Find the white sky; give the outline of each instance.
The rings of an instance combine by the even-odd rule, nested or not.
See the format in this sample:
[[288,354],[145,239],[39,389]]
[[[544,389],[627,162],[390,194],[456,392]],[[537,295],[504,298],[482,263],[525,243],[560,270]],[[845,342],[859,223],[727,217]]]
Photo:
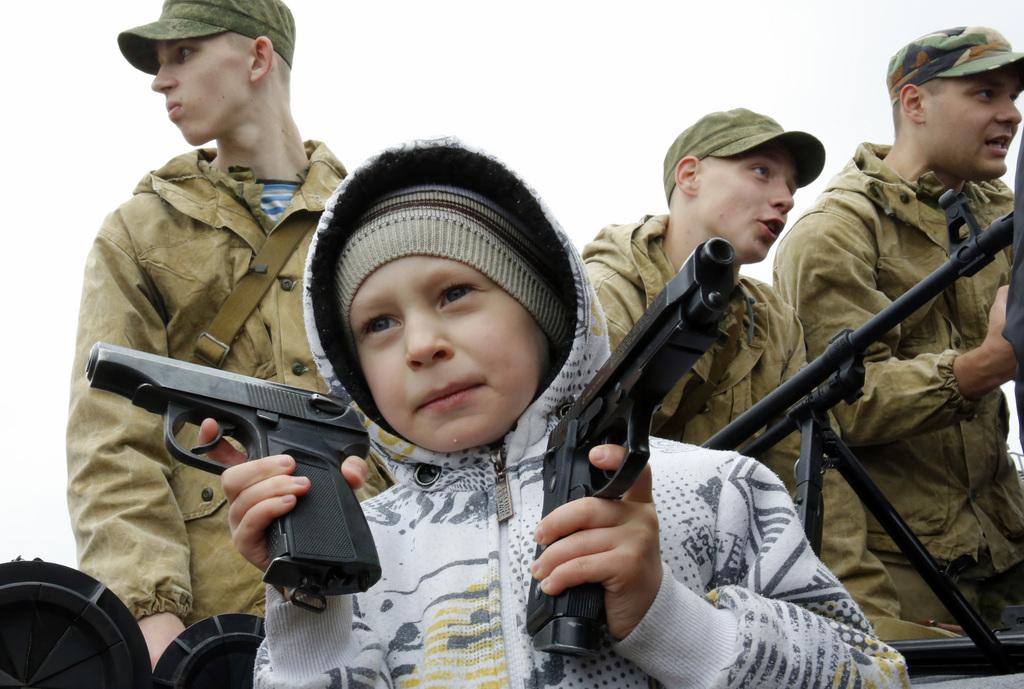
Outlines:
[[[797,195],[791,223],[863,141],[891,142],[892,129],[884,78],[889,57],[911,39],[928,32],[965,24],[995,26],[1020,50],[1024,50],[1024,6],[1017,0],[990,0],[967,7],[961,0],[828,2],[820,0],[690,2],[686,1],[522,0],[509,3],[457,0],[365,2],[289,0],[299,30],[293,72],[293,110],[303,136],[324,140],[350,169],[382,148],[412,138],[452,133],[503,158],[542,194],[580,248],[605,224],[626,222],[666,210],[660,173],[665,150],[681,130],[708,112],[743,106],[773,116],[786,128],[810,131],[824,142],[828,154],[824,175]],[[76,565],[65,499],[65,423],[81,278],[86,255],[102,218],[126,198],[142,175],[189,148],[166,117],[162,97],[149,90],[150,77],[129,67],[116,48],[117,32],[157,19],[160,0],[106,0],[99,2],[10,2],[3,123],[5,164],[0,187],[8,190],[5,280],[9,296],[0,302],[0,319],[7,333],[0,341],[6,391],[0,403],[0,432],[6,456],[0,476],[0,563],[20,556]],[[769,282],[771,258],[748,272]]]

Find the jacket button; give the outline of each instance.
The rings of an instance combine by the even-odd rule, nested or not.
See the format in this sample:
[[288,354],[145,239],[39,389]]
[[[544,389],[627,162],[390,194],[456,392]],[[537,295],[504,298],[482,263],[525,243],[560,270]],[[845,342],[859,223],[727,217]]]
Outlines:
[[285,291],[291,291],[295,286],[295,281],[289,278],[283,278],[281,281],[281,288]]
[[905,192],[901,192],[900,194],[900,198],[901,202],[906,203],[909,201],[909,197],[907,193]]
[[954,338],[954,345],[959,348],[961,346],[962,342],[961,338],[958,336]]
[[419,464],[414,471],[414,479],[417,484],[422,487],[430,487],[437,481],[441,474],[441,468],[435,465]]
[[293,363],[291,368],[294,375],[298,376],[304,374],[308,369],[301,361],[297,361]]
[[213,488],[207,487],[202,490],[201,497],[204,502],[209,502],[214,498],[214,493]]

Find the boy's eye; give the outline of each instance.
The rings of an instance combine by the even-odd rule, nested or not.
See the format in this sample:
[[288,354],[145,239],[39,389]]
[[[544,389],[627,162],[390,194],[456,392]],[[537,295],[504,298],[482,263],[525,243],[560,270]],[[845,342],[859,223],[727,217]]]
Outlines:
[[194,51],[193,49],[186,47],[180,47],[177,52],[177,57],[179,62],[184,62]]
[[370,333],[379,333],[389,328],[394,324],[394,320],[388,317],[378,317],[369,320],[364,327],[365,332]]
[[470,289],[467,285],[457,285],[444,291],[443,297],[445,302],[450,303],[462,298],[469,293]]

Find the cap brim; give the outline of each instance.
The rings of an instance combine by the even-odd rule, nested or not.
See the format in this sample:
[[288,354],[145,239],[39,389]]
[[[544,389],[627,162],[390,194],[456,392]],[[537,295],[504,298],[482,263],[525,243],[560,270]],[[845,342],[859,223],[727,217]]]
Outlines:
[[712,155],[719,157],[727,157],[744,153],[764,144],[777,143],[785,147],[793,157],[797,170],[797,187],[803,187],[813,182],[822,172],[825,162],[825,150],[823,144],[813,135],[800,131],[788,131],[777,133],[766,132],[739,140],[717,150]]
[[1024,71],[1024,53],[1001,52],[978,58],[954,67],[935,76],[936,78],[959,77],[971,75],[1000,68],[1011,64],[1018,63],[1018,68]]
[[194,20],[173,18],[161,20],[123,32],[118,37],[118,45],[125,59],[134,67],[146,73],[155,75],[159,70],[159,64],[156,57],[156,42],[163,40],[179,40],[189,38],[199,38],[224,33],[226,29]]

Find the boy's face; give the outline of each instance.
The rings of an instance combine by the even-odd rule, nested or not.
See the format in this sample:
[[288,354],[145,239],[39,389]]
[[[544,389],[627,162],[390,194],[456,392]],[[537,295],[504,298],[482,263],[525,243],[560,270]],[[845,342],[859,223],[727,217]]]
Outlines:
[[160,68],[151,85],[153,90],[165,96],[169,119],[178,127],[189,145],[198,146],[213,140],[232,137],[242,123],[248,97],[249,54],[243,48],[245,38],[230,32],[209,37],[158,42],[156,48]]
[[535,396],[541,379],[548,366],[547,339],[528,311],[515,299],[478,270],[457,261],[427,256],[410,256],[390,262],[373,272],[354,294],[349,317],[364,377],[382,417],[405,439],[425,449],[444,452],[484,445],[503,438]]
[[964,77],[934,79],[921,87],[924,119],[923,135],[925,162],[947,187],[955,188],[964,180],[978,182],[996,179],[1007,172],[1006,155],[1022,117],[1014,102],[1021,90],[1021,78],[1016,66],[1008,66],[1000,69]]
[[688,224],[703,228],[706,238],[720,237],[729,241],[736,250],[736,266],[757,263],[765,259],[769,250],[784,229],[789,212],[793,206],[793,195],[796,189],[796,164],[785,147],[769,144],[740,155],[726,158],[706,157],[700,161],[694,218],[688,218]]

